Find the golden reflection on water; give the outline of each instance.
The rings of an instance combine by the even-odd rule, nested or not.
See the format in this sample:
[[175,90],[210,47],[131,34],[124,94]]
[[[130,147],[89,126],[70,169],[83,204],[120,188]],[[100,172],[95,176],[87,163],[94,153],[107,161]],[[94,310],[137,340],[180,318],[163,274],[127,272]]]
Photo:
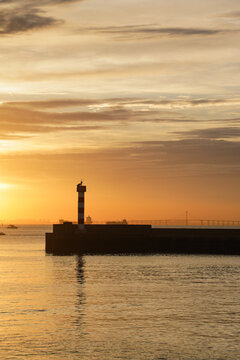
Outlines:
[[239,257],[203,256],[68,256],[46,256],[43,247],[43,238],[34,233],[28,237],[10,237],[0,241],[0,340],[0,358],[8,360],[13,359],[55,359],[84,359],[132,359],[146,360],[169,359],[198,360],[209,359],[236,360],[240,354],[238,338],[240,318],[239,300],[240,296],[239,287],[240,261]]

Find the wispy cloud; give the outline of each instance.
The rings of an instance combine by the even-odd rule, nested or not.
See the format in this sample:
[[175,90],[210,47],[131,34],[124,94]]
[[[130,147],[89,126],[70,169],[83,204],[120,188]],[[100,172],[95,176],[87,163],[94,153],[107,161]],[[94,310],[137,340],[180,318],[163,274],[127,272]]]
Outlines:
[[21,139],[21,140],[28,137],[27,135],[19,135],[8,133],[8,129],[6,132],[4,130],[0,132],[0,138],[1,142],[3,140],[17,140]]
[[179,27],[160,27],[154,24],[148,25],[129,25],[119,26],[97,27],[83,27],[78,30],[83,33],[96,34],[102,34],[109,35],[115,37],[119,39],[129,39],[163,37],[184,37],[207,36],[212,36],[221,34],[225,34],[233,31],[234,30],[207,28],[203,28],[193,27],[189,28]]
[[81,2],[85,0],[42,0],[37,4],[36,5],[36,0],[0,0],[0,4],[12,4],[17,5],[21,4],[35,6],[39,7],[41,6],[48,5],[63,4],[67,4],[77,2]]
[[3,107],[14,108],[39,109],[44,109],[72,107],[84,107],[89,106],[96,107],[100,109],[106,109],[112,107],[117,107],[122,106],[127,108],[131,107],[134,108],[141,107],[145,107],[149,109],[154,107],[171,108],[199,107],[216,106],[227,106],[240,105],[240,97],[213,99],[215,98],[200,98],[194,99],[186,97],[174,99],[142,99],[136,98],[126,97],[124,98],[88,99],[71,99],[73,98],[65,99],[57,99],[37,101],[31,101],[7,102],[2,105]]
[[[73,131],[83,131],[104,130],[107,126],[103,124],[95,124],[99,117],[85,113],[67,113],[63,114],[51,113],[43,113],[35,111],[23,110],[12,111],[8,109],[0,109],[1,125],[0,140],[13,139],[29,136],[33,136],[40,133],[52,133],[62,131],[66,132]],[[91,121],[91,124],[85,123]],[[104,119],[101,116],[100,119]]]
[[4,106],[33,109],[40,109],[63,108],[81,106],[83,106],[100,105],[104,103],[104,100],[90,99],[60,99],[62,100],[55,99],[51,99],[53,100],[32,101],[7,102],[2,106]]
[[218,17],[229,18],[240,18],[240,10],[237,10],[233,11],[225,13],[218,15]]
[[178,134],[182,136],[187,136],[185,137],[191,138],[210,139],[225,139],[236,138],[240,137],[240,128],[238,127],[233,127],[229,126],[230,127],[205,128],[203,129],[196,129],[188,131],[175,132],[175,134]]

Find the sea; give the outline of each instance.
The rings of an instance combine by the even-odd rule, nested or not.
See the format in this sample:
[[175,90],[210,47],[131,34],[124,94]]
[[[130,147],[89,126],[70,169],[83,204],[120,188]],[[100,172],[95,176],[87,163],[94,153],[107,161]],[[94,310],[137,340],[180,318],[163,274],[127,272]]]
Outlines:
[[51,231],[51,226],[22,226],[17,229],[0,228],[7,234],[0,237],[0,359],[7,360],[76,360],[236,360],[240,359],[240,256],[177,255],[117,256],[54,256],[45,254],[44,245],[45,232]]

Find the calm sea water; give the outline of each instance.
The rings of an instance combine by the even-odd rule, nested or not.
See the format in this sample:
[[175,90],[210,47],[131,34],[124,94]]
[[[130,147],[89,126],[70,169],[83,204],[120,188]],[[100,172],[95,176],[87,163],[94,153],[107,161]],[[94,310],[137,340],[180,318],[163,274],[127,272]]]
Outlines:
[[220,256],[91,256],[54,256],[44,255],[44,234],[50,227],[29,227],[12,230],[4,230],[8,236],[0,236],[0,359],[63,360],[85,359],[92,360],[113,360],[117,359],[140,360],[201,360],[205,359],[230,360],[240,359],[240,257]]

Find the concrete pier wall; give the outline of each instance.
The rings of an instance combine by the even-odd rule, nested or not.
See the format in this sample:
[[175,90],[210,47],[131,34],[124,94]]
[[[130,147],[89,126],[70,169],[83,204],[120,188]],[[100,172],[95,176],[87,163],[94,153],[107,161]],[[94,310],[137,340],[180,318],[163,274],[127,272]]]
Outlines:
[[47,233],[45,248],[47,253],[58,254],[128,254],[132,253],[139,254],[157,253],[212,254],[240,255],[240,229],[201,229],[179,228],[166,228],[154,229],[149,225],[86,225],[84,230],[80,231],[77,225],[70,223],[53,225],[53,233]]

